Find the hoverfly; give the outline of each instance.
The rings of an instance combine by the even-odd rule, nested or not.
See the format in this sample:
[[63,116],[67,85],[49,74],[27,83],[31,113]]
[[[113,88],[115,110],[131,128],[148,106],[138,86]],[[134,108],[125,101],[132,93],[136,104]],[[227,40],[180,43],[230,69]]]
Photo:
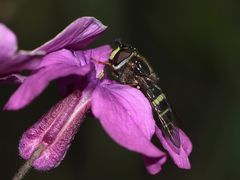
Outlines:
[[146,58],[139,54],[136,48],[122,43],[120,40],[117,40],[118,47],[112,51],[110,57],[110,61],[108,65],[111,67],[113,73],[116,77],[120,83],[129,85],[138,88],[147,98],[151,104],[153,111],[156,124],[162,131],[169,145],[175,149],[179,149],[181,144],[179,134],[179,129],[176,124],[175,117],[174,113],[165,95],[161,89],[158,84],[158,78]]

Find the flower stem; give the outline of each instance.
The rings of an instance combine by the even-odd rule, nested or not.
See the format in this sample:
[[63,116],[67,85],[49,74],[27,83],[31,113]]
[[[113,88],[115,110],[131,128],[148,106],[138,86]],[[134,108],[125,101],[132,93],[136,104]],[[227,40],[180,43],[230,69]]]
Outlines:
[[43,144],[41,144],[34,152],[30,158],[31,159],[29,159],[20,167],[18,171],[13,178],[13,180],[21,180],[31,168],[32,166],[32,164],[34,161],[35,160],[39,157],[45,148]]

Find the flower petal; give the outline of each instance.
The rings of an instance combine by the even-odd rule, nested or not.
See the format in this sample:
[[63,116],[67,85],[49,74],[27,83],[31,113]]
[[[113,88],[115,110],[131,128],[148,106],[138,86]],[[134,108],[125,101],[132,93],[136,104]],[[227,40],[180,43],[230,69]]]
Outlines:
[[171,147],[167,141],[162,134],[161,130],[157,127],[156,128],[156,134],[163,146],[168,152],[169,154],[172,158],[175,164],[180,168],[186,169],[190,169],[191,167],[191,165],[189,161],[188,157],[190,154],[192,150],[192,145],[190,140],[184,132],[180,129],[179,128],[179,133],[181,144],[180,148],[179,149],[178,153],[174,150]]
[[5,104],[5,109],[10,110],[16,110],[20,109],[24,107],[28,104],[44,90],[48,85],[50,81],[73,74],[76,74],[81,76],[85,75],[89,72],[91,68],[91,64],[82,67],[72,66],[71,66],[67,64],[56,64],[51,66],[43,68],[39,70],[34,74],[27,78],[24,82],[15,92],[10,98],[6,105]]
[[154,120],[152,116],[152,111],[151,107],[149,103],[142,93],[138,90],[129,86],[125,85],[117,84],[110,81],[105,80],[98,86],[93,93],[92,102],[92,111],[95,117],[98,118],[101,124],[110,137],[114,140],[120,145],[128,149],[142,154],[151,157],[162,158],[160,157],[166,156],[152,144],[150,140],[154,132],[155,128],[155,124]]
[[[112,50],[112,49],[109,45],[105,45],[93,49],[87,50],[83,52],[87,60],[93,62],[95,66],[96,73],[96,77],[98,77],[100,73],[102,73],[105,66],[106,65],[100,63],[108,62],[110,54],[111,54]],[[76,54],[77,56],[77,51]]]
[[106,28],[101,22],[93,17],[81,17],[74,21],[55,37],[38,48],[37,47],[36,51],[43,51],[48,53],[59,50],[63,48],[69,49],[73,49],[78,50],[85,47],[100,35]]
[[[96,48],[82,51],[83,50],[76,51],[72,51],[65,49],[60,50],[49,54],[45,57],[39,67],[43,67],[50,66],[54,64],[63,63],[71,65],[80,66],[84,66],[92,62],[95,66],[96,75],[94,76],[94,80],[103,70],[105,65],[98,62],[96,61],[107,62],[110,54],[112,50],[110,46],[109,45],[105,45]],[[79,87],[79,78],[81,82],[82,77],[77,76],[73,76],[70,78],[66,77],[59,80],[59,84],[61,92],[64,95],[73,89],[76,89],[76,87]]]
[[34,167],[39,170],[49,170],[54,167],[58,166],[64,157],[78,129],[83,120],[83,118],[86,112],[90,107],[90,102],[91,92],[86,90],[82,92],[78,91],[74,92],[59,102],[59,103],[52,107],[50,111],[46,114],[36,123],[24,133],[20,141],[19,147],[20,155],[25,159],[29,159],[33,154],[39,147],[44,146],[44,149],[40,156],[32,163]]
[[[46,55],[41,62],[38,67],[39,68],[47,67],[50,66],[58,64],[64,64],[72,66],[79,66],[80,68],[81,64],[78,62],[78,58],[76,58],[73,52],[69,50],[65,49],[61,49],[61,50],[56,51]],[[84,65],[86,65],[85,63]]]
[[17,50],[17,42],[15,34],[3,24],[1,22],[0,24],[0,62],[11,57]]
[[42,57],[42,53],[37,51],[35,52],[21,51],[17,52],[17,40],[15,35],[11,30],[7,28],[4,24],[0,23],[0,77],[2,77],[11,73],[18,72],[24,69],[33,69],[37,64],[41,58],[39,57]]
[[66,49],[62,49],[58,51],[49,54],[44,58],[38,68],[53,65],[51,64],[63,63],[71,65],[79,66],[83,66],[87,64],[92,63],[95,65],[95,69],[98,74],[103,71],[105,65],[100,63],[103,62],[107,62],[111,53],[112,49],[109,45],[105,45],[92,49],[85,50],[71,51]]
[[23,70],[31,70],[36,69],[41,61],[44,54],[42,53],[44,52],[38,52],[22,51],[23,50],[19,51],[18,52],[7,59],[2,60],[0,68],[0,77],[2,77],[10,74],[13,73],[19,72]]
[[167,158],[165,155],[163,158],[150,158],[146,156],[143,156],[143,158],[145,165],[146,168],[150,174],[154,175],[158,173],[162,170],[162,165],[166,162]]

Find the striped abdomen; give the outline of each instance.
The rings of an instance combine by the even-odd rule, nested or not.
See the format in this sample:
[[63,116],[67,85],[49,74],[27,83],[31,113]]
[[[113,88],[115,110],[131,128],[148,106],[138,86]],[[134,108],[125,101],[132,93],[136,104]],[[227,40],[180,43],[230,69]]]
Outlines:
[[149,100],[151,103],[153,109],[156,122],[157,126],[162,130],[165,137],[169,139],[173,145],[177,147],[178,148],[180,147],[180,143],[179,132],[178,128],[176,124],[175,116],[169,103],[166,98],[166,97],[159,86],[150,82],[144,81],[146,82],[142,84],[140,88],[145,95]]

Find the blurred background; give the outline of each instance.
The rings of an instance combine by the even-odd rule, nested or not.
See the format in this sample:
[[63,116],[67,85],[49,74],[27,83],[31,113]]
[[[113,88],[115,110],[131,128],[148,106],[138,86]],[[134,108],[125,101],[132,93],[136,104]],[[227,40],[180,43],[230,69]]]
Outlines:
[[[114,46],[113,40],[118,37],[138,48],[143,55],[147,57],[160,77],[161,87],[166,93],[180,119],[179,124],[190,137],[193,143],[193,150],[190,159],[193,168],[189,171],[179,169],[175,166],[170,158],[164,166],[162,172],[155,176],[149,175],[145,169],[141,158],[138,154],[129,152],[113,142],[105,133],[96,119],[87,118],[85,122],[80,129],[65,158],[59,167],[46,173],[33,170],[26,176],[25,180],[55,180],[78,180],[104,178],[150,180],[158,179],[171,180],[175,178],[179,180],[220,180],[240,178],[240,154],[240,109],[240,79],[240,50],[240,1],[234,0],[184,0],[154,1],[104,0],[51,0],[0,0],[0,21],[4,23],[17,34],[20,49],[33,49],[53,37],[72,21],[81,16],[94,16],[108,26],[107,31],[91,47],[103,44],[110,44]],[[56,84],[52,83],[43,94],[25,109],[17,112],[0,112],[1,123],[0,128],[0,180],[11,179],[16,171],[24,161],[18,156],[18,142],[23,132],[54,104],[60,97]],[[0,107],[2,108],[17,86],[11,85],[0,86]]]

